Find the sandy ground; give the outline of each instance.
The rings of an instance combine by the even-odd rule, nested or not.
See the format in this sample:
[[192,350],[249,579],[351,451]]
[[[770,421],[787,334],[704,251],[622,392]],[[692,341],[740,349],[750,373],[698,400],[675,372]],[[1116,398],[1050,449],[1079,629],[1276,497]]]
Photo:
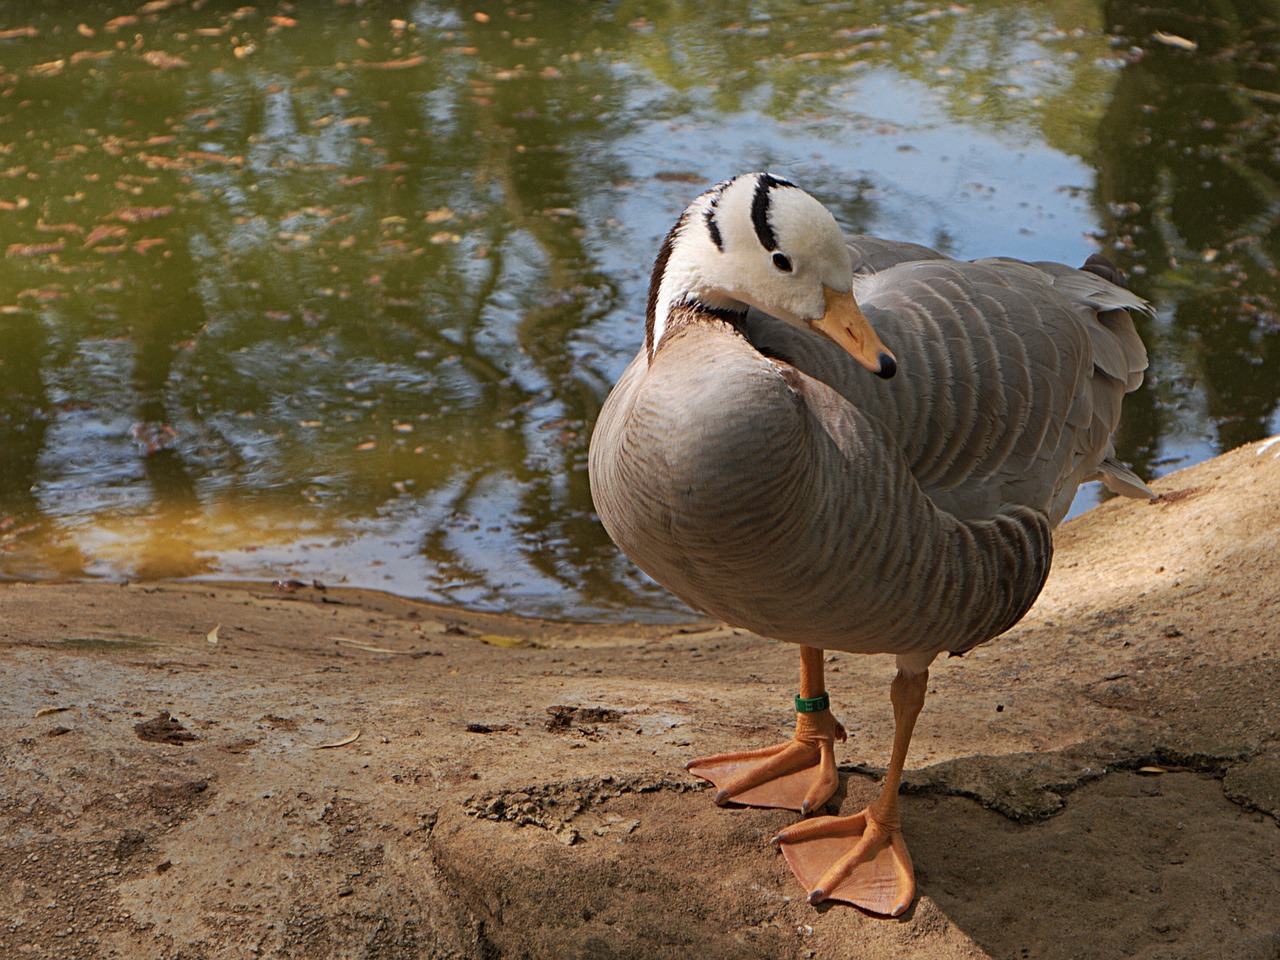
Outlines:
[[[1254,445],[1164,479],[1158,503],[1110,502],[1061,529],[1055,571],[1039,604],[1018,628],[966,657],[938,662],[913,747],[902,812],[922,895],[903,919],[881,920],[844,906],[813,908],[767,841],[794,813],[717,807],[681,766],[691,756],[787,737],[798,660],[794,649],[705,622],[679,629],[593,627],[482,616],[362,592],[250,585],[0,585],[0,956],[7,958],[449,958],[1169,958],[1273,960],[1280,955],[1280,446]],[[832,657],[828,667],[833,700],[852,737],[841,749],[845,790],[829,807],[850,811],[871,796],[890,743],[889,658]]]

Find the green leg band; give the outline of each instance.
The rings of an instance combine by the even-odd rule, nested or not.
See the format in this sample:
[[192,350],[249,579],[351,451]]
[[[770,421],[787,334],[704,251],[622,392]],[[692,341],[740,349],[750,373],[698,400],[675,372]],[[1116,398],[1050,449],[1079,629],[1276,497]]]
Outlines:
[[825,692],[814,698],[803,698],[797,695],[794,702],[796,711],[800,713],[811,713],[818,712],[829,709],[830,704],[829,695]]

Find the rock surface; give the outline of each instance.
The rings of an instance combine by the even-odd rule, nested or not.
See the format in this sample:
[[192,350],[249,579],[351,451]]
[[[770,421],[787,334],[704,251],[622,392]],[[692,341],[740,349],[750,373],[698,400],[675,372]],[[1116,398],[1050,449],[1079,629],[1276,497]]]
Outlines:
[[[1111,501],[1059,530],[1055,570],[1039,604],[1016,629],[965,657],[938,662],[910,756],[902,810],[922,896],[901,920],[881,920],[842,906],[811,908],[768,840],[793,813],[717,807],[681,766],[689,757],[788,737],[796,650],[706,622],[679,629],[572,625],[479,615],[355,591],[224,584],[11,584],[0,586],[0,898],[0,957],[587,958],[1212,958],[1275,960],[1280,947],[1280,445],[1257,444],[1163,479],[1157,503]],[[889,750],[891,658],[829,657],[828,678],[835,709],[849,730],[843,791],[829,807],[850,811],[870,797]]]

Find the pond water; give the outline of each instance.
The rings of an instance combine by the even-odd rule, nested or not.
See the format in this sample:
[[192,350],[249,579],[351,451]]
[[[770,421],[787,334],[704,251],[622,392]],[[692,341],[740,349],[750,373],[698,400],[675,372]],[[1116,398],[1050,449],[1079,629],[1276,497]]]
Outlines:
[[592,514],[584,462],[590,426],[610,385],[639,346],[650,261],[679,210],[704,187],[739,172],[765,168],[795,180],[826,202],[847,228],[923,242],[964,258],[995,254],[1078,262],[1097,249],[1113,258],[1160,313],[1141,327],[1153,359],[1147,384],[1127,401],[1119,454],[1150,478],[1280,430],[1277,295],[1280,246],[1280,91],[1277,3],[1214,4],[1212,18],[1170,5],[1076,0],[666,3],[612,2],[259,4],[156,0],[124,13],[120,4],[0,5],[0,419],[0,577],[244,577],[361,585],[475,607],[563,617],[664,619],[687,614],[618,555]]

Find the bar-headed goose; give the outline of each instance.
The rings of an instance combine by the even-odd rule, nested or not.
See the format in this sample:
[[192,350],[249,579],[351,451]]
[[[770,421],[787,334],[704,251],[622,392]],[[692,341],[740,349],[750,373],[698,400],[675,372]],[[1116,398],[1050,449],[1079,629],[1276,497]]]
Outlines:
[[901,834],[897,793],[912,730],[925,696],[929,665],[940,652],[961,653],[1009,629],[1028,611],[1044,584],[1052,553],[1051,534],[1082,482],[1099,477],[1116,492],[1150,498],[1151,490],[1112,457],[1122,396],[1139,385],[1148,359],[1127,310],[1150,310],[1102,259],[1093,256],[1083,269],[1005,259],[959,262],[918,245],[844,235],[821,203],[787,180],[758,172],[725,181],[693,200],[666,238],[652,272],[644,345],[607,398],[590,444],[590,479],[596,508],[610,536],[632,561],[692,607],[759,634],[800,645],[801,665],[795,736],[785,744],[693,760],[687,769],[717,785],[716,801],[811,811],[823,806],[839,785],[832,744],[846,735],[828,708],[822,650],[896,655],[898,672],[890,691],[896,726],[888,774],[876,800],[854,816],[815,818],[785,830],[776,839],[812,902],[837,898],[883,914],[900,915],[915,897],[911,861]]

